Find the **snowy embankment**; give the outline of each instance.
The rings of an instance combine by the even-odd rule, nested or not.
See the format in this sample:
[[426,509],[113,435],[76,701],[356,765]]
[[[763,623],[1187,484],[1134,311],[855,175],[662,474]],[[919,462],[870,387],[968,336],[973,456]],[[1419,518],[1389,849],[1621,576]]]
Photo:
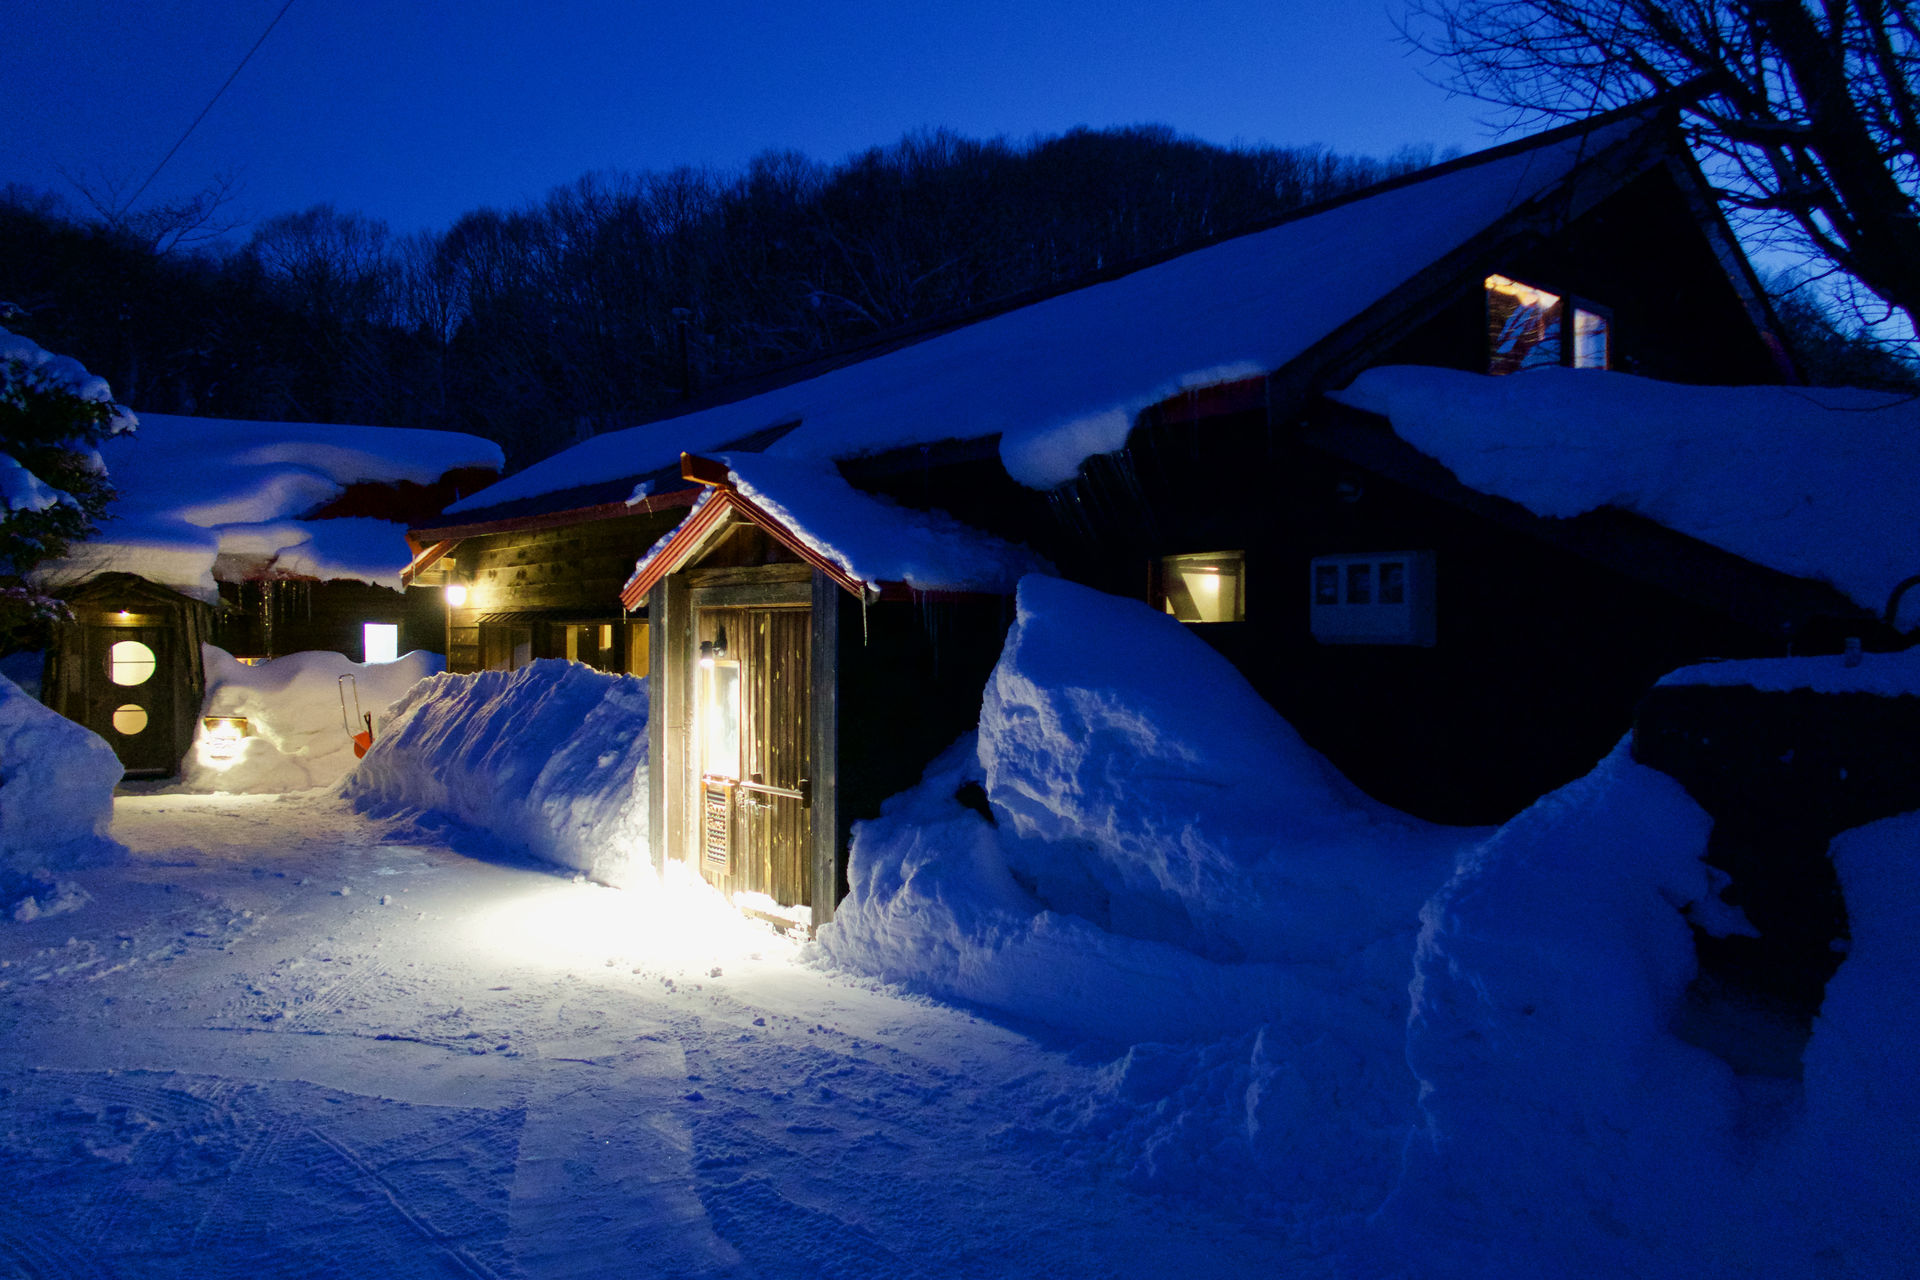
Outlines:
[[98,736],[41,705],[6,678],[0,676],[0,912],[19,922],[77,907],[86,901],[86,891],[62,877],[69,871],[116,861],[124,851],[109,835],[113,790],[123,770],[110,747]]
[[364,714],[379,715],[416,683],[444,669],[441,656],[416,650],[392,662],[362,664],[330,651],[301,652],[255,665],[244,664],[216,646],[202,645],[207,680],[202,717],[246,717],[248,734],[236,742],[221,742],[201,723],[182,767],[179,790],[192,792],[275,793],[338,785],[355,767],[353,735],[362,731]]
[[643,679],[609,675],[563,660],[545,659],[513,672],[439,674],[414,686],[379,727],[373,748],[346,784],[345,793],[361,811],[390,816],[407,813],[431,823],[450,821],[485,832],[499,843],[612,885],[632,886],[652,880],[648,838],[648,695]]
[[[1060,1119],[1152,1186],[1235,1183],[1257,1173],[1248,1193],[1264,1196],[1325,1195],[1356,1211],[1382,1195],[1400,1140],[1414,1119],[1414,1083],[1404,1067],[1405,990],[1421,905],[1477,833],[1427,826],[1375,803],[1354,789],[1265,705],[1232,667],[1178,623],[1137,603],[1036,576],[1020,583],[1017,618],[985,696],[980,729],[937,761],[921,784],[855,830],[848,895],[819,941],[833,963],[1072,1032],[1136,1046],[1110,1070],[1102,1094],[1070,1104]],[[965,802],[983,794],[991,818]]]
[[1833,1274],[1896,1274],[1914,1254],[1909,1188],[1920,1175],[1920,1106],[1905,1066],[1920,1035],[1920,951],[1901,922],[1920,916],[1920,815],[1847,833],[1834,843],[1855,937],[1806,1050],[1804,1081],[1750,1076],[1678,1035],[1697,968],[1691,929],[1722,935],[1749,927],[1719,896],[1726,878],[1703,861],[1711,821],[1673,780],[1617,752],[1494,832],[1431,828],[1370,802],[1304,745],[1204,643],[1151,610],[1054,580],[1022,582],[1018,617],[987,691],[980,727],[854,835],[849,894],[819,944],[834,964],[1126,1047],[1086,1094],[1060,1098],[1050,1121],[1088,1158],[1152,1189],[1230,1198],[1359,1258],[1354,1274],[1757,1274],[1844,1259]]

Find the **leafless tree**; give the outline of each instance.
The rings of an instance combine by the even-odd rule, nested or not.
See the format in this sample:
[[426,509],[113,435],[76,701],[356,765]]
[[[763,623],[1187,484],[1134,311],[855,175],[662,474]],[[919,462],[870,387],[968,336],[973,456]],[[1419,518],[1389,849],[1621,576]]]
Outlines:
[[127,190],[131,182],[105,173],[57,169],[101,225],[131,238],[157,255],[196,248],[217,241],[243,224],[244,220],[230,215],[229,207],[238,194],[238,181],[230,174],[217,174],[198,190],[169,201],[150,202],[136,208]]
[[1812,252],[1842,296],[1870,323],[1902,312],[1910,327],[1920,322],[1920,216],[1914,196],[1920,177],[1920,6],[1908,0],[1409,0],[1402,29],[1409,41],[1444,64],[1441,84],[1510,111],[1509,124],[1574,118],[1658,93],[1674,92],[1684,100],[1683,118],[1691,142],[1728,209],[1747,231]]

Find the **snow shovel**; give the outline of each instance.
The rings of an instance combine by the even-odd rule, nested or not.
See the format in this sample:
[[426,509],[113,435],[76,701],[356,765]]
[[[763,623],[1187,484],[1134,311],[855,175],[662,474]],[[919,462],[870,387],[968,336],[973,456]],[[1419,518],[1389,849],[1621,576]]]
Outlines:
[[[373,741],[373,728],[371,714],[361,710],[357,692],[357,680],[353,674],[345,674],[338,678],[343,724],[351,738],[356,758],[364,758]],[[353,692],[354,714],[364,726],[363,730],[356,732],[347,710],[347,693],[350,686]]]

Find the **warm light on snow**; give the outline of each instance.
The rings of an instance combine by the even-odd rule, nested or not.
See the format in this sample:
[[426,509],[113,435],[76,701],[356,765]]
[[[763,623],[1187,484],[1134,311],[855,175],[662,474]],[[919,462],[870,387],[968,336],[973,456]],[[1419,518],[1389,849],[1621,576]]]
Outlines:
[[767,960],[787,960],[805,933],[784,938],[771,925],[741,917],[718,893],[692,875],[676,868],[664,883],[647,880],[630,889],[616,889],[586,881],[546,878],[523,894],[475,914],[465,930],[473,945],[504,963],[565,970],[611,968],[624,975],[633,969],[687,968],[702,973]]

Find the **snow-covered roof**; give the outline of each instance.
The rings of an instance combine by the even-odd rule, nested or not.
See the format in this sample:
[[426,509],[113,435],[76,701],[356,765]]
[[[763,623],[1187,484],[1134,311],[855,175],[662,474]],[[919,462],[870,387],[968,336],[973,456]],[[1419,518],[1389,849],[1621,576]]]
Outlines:
[[1051,565],[1030,551],[965,525],[943,512],[914,510],[852,488],[829,461],[736,453],[712,460],[726,467],[726,481],[700,497],[681,524],[640,558],[623,597],[635,604],[653,580],[674,568],[696,549],[722,512],[710,510],[718,503],[740,512],[840,579],[843,586],[864,591],[897,585],[919,592],[982,592],[1010,594],[1023,575],[1052,573]]
[[757,431],[799,422],[766,451],[775,456],[845,457],[931,442],[999,436],[1002,461],[1015,480],[1044,488],[1071,478],[1086,458],[1121,448],[1140,411],[1186,389],[1272,372],[1419,275],[1434,262],[1554,188],[1578,166],[1634,136],[1651,118],[1646,113],[1618,116],[1585,132],[1559,131],[1537,145],[1499,149],[1245,235],[1190,252],[1108,281],[1067,292],[805,380],[720,406],[592,438],[448,507],[453,514],[641,475],[670,463],[680,450],[715,452]]
[[1570,517],[1605,507],[1629,511],[1762,566],[1827,583],[1874,614],[1883,610],[1894,587],[1920,570],[1920,399],[1891,393],[1775,386],[1723,387],[1677,385],[1623,374],[1549,367],[1501,377],[1432,368],[1398,366],[1370,369],[1332,399],[1388,419],[1396,435],[1445,466],[1469,488],[1515,501],[1541,517]]
[[474,435],[417,429],[241,421],[141,414],[139,430],[104,442],[100,450],[117,493],[99,536],[75,548],[70,559],[48,569],[49,578],[70,578],[109,570],[132,573],[202,599],[212,600],[226,564],[268,565],[273,574],[329,579],[354,579],[398,588],[408,556],[404,523],[366,517],[303,519],[354,484],[434,483],[450,471],[466,468],[503,469],[500,447]]

